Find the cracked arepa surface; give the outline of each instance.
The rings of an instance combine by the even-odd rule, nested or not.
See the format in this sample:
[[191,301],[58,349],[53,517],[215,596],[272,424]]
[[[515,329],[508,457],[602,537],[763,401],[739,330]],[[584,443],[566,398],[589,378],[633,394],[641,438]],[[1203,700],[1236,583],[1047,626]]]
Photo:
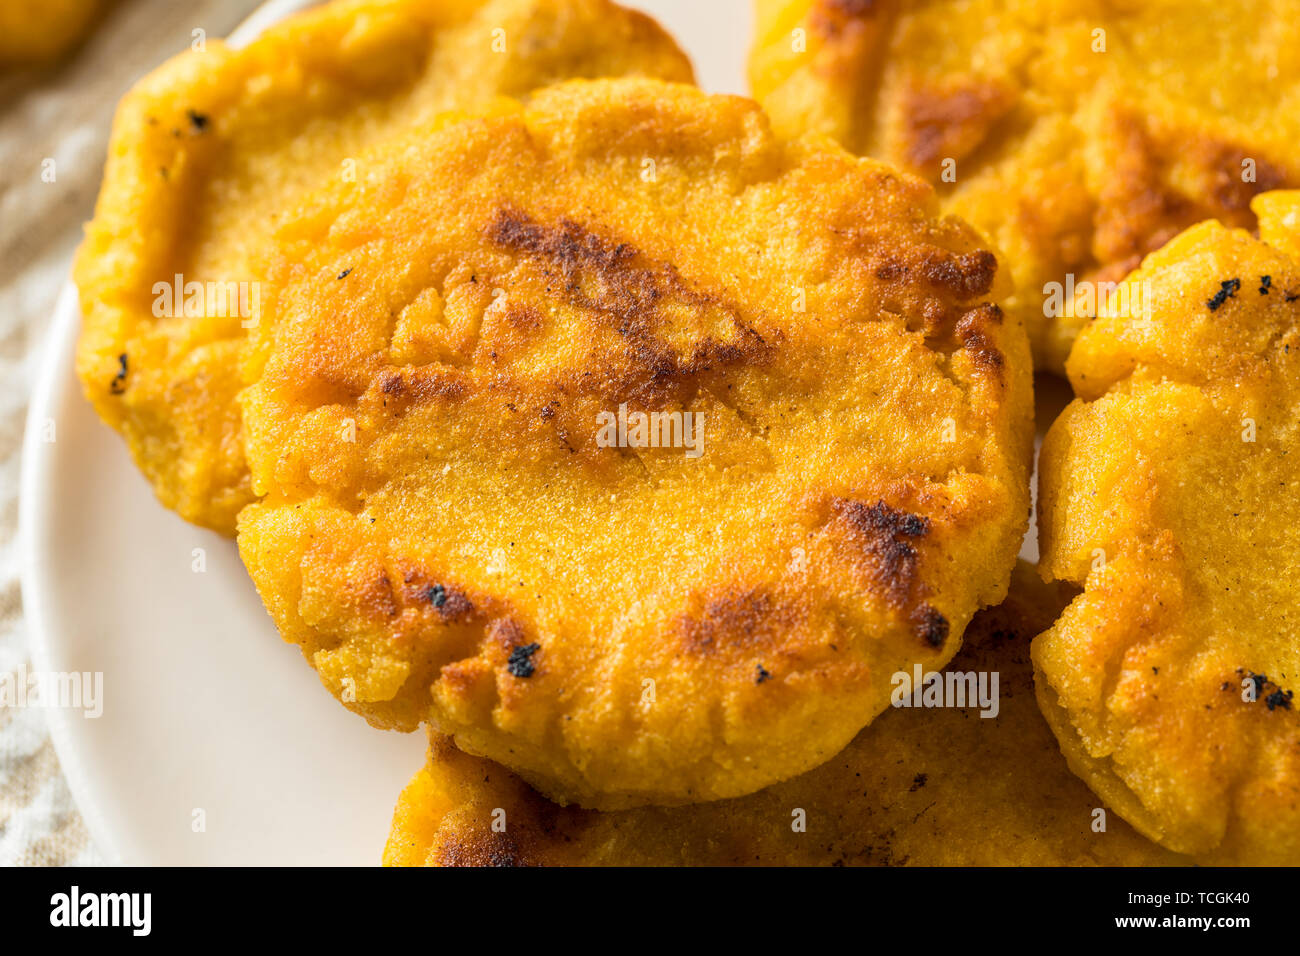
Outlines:
[[[250,336],[242,401],[255,490],[267,496],[240,515],[240,553],[284,637],[300,645],[329,689],[379,726],[410,728],[425,720],[464,749],[507,765],[553,798],[598,807],[685,803],[745,794],[829,760],[887,705],[894,672],[946,664],[975,610],[1002,598],[1026,522],[1032,379],[1024,330],[996,307],[996,261],[964,223],[939,217],[928,185],[825,143],[778,141],[755,103],[665,82],[632,79],[565,83],[477,116],[448,121],[362,163],[365,175],[322,191],[285,223],[276,246],[284,308]],[[690,416],[702,429],[696,446],[636,439],[635,415]]]
[[1056,624],[1033,644],[1040,700],[1074,770],[1135,827],[1170,848],[1209,863],[1300,864],[1300,717],[1292,695],[1300,675],[1300,466],[1300,192],[1274,192],[1255,199],[1260,238],[1210,221],[1192,228],[1146,259],[1124,286],[1146,285],[1150,313],[1116,307],[1134,298],[1117,294],[1079,339],[1067,366],[1078,397],[1052,426],[1042,449],[1039,516],[1044,571],[1085,588]]

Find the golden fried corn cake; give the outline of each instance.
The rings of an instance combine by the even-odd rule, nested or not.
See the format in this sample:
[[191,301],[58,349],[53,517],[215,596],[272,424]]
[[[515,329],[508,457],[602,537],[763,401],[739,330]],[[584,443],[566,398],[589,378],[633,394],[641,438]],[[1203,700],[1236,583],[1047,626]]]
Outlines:
[[1147,254],[1188,226],[1211,216],[1231,226],[1254,228],[1248,202],[1257,192],[1300,183],[1300,9],[1290,0],[915,0],[757,0],[759,28],[751,63],[752,87],[781,132],[817,131],[834,137],[855,152],[883,159],[924,176],[940,189],[944,209],[962,216],[987,234],[1008,265],[1016,286],[1005,305],[1026,323],[1038,364],[1059,371],[1080,328],[1095,314],[1097,301]]
[[[1042,706],[1077,774],[1139,830],[1168,847],[1211,863],[1300,864],[1300,719],[1292,693],[1300,674],[1300,220],[1300,192],[1277,192],[1255,199],[1261,238],[1208,221],[1176,237],[1128,277],[1096,321],[1082,333],[1067,366],[1078,397],[1051,428],[1042,450],[1039,512],[1044,572],[1085,587],[1056,625],[1036,640],[1033,651]],[[1149,302],[1150,312],[1121,308],[1134,301]]]
[[238,353],[249,328],[273,316],[274,289],[261,271],[261,244],[302,193],[323,183],[363,176],[357,160],[366,147],[448,109],[466,108],[500,95],[520,95],[559,78],[640,73],[689,82],[691,66],[676,45],[651,19],[603,0],[352,0],[325,6],[275,26],[242,51],[215,41],[170,61],[139,83],[122,102],[115,123],[102,193],[74,271],[85,319],[76,362],[86,393],[103,419],[122,433],[163,504],[199,524],[233,535],[236,514],[252,497],[241,441]]
[[64,57],[87,35],[105,4],[103,0],[5,0],[0,5],[0,72],[47,65]]
[[501,766],[466,754],[434,735],[429,764],[401,794],[384,860],[387,865],[1111,865],[1136,866],[1175,864],[1183,860],[1146,840],[1113,814],[1070,772],[1034,701],[1029,639],[1052,622],[1067,598],[1058,589],[1043,585],[1030,565],[1021,565],[1005,605],[978,613],[967,631],[964,647],[948,668],[953,687],[971,690],[957,706],[906,708],[884,714],[835,758],[802,776],[747,797],[686,807],[652,808],[607,813],[555,806]]
[[240,515],[240,552],[283,637],[301,646],[328,688],[379,726],[411,729],[426,719],[468,751],[505,763],[554,798],[600,807],[691,802],[743,794],[825,762],[886,706],[895,670],[946,663],[974,611],[1002,597],[1026,520],[1031,379],[1025,333],[991,301],[996,262],[965,224],[938,218],[928,185],[825,143],[781,143],[753,102],[651,80],[571,82],[535,94],[531,108],[509,107],[417,135],[360,179],[326,189],[281,229],[279,258],[286,291],[279,321],[252,336],[243,405],[255,490],[267,497]]

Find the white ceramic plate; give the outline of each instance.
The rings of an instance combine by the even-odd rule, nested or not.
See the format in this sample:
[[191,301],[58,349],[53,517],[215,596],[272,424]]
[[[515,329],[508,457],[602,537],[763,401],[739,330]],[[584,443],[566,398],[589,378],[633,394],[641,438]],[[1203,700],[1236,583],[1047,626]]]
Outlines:
[[[112,863],[206,865],[374,864],[379,861],[397,794],[424,759],[423,735],[382,734],[339,706],[322,687],[296,648],[279,640],[230,541],[189,525],[159,505],[118,437],[98,421],[73,377],[73,352],[80,319],[74,291],[69,287],[60,299],[31,405],[24,451],[20,516],[24,572],[23,593],[35,671],[103,674],[102,714],[94,719],[72,709],[46,711],[63,769],[97,846]],[[693,57],[701,84],[712,91],[745,92],[744,62],[752,31],[749,0],[647,0],[628,3],[656,15]],[[300,0],[271,0],[231,38],[246,42],[267,24],[306,4]],[[192,570],[200,548],[207,570]]]

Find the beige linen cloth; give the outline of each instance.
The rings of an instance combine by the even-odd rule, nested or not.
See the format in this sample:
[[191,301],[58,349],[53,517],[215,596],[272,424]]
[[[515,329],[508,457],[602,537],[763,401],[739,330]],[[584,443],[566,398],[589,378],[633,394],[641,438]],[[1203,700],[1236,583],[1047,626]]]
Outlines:
[[[109,4],[82,45],[57,66],[36,72],[0,75],[0,338],[0,673],[30,668],[19,582],[22,570],[16,540],[21,441],[28,397],[56,298],[97,193],[112,115],[117,100],[132,83],[166,58],[189,47],[197,29],[210,38],[224,37],[259,4],[254,0],[120,0]],[[0,865],[94,864],[101,861],[70,797],[40,708],[0,707]],[[54,182],[41,175],[48,168],[53,159]]]

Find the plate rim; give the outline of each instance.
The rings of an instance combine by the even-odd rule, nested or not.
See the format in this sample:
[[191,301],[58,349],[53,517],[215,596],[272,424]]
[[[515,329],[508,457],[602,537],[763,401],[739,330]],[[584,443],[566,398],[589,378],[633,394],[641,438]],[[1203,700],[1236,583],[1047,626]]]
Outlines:
[[[75,378],[75,346],[82,318],[77,287],[70,277],[63,281],[52,314],[52,322],[36,350],[36,370],[29,396],[20,453],[16,540],[22,612],[18,627],[25,632],[27,651],[33,668],[40,673],[54,672],[61,658],[58,643],[49,633],[48,612],[53,595],[49,526],[53,499],[48,491],[54,458],[47,443],[37,437],[45,421],[59,422],[69,397],[82,395]],[[43,707],[47,729],[58,759],[59,768],[96,849],[109,867],[129,865],[120,843],[106,821],[77,736],[72,727],[70,712],[63,708]],[[233,47],[243,46],[270,26],[320,1],[316,0],[265,0],[229,34],[226,42]]]
[[[57,421],[67,396],[66,363],[74,358],[75,336],[81,321],[77,290],[71,280],[66,280],[56,301],[53,324],[43,344],[28,408],[21,451],[17,538],[20,563],[20,589],[28,653],[34,669],[42,674],[54,671],[59,655],[49,632],[47,608],[53,597],[48,566],[51,559],[49,525],[53,496],[43,492],[55,458],[36,437],[44,422]],[[70,713],[61,707],[43,708],[49,735],[54,746],[62,774],[94,844],[108,865],[119,866],[125,862],[119,843],[106,822],[70,722]]]

